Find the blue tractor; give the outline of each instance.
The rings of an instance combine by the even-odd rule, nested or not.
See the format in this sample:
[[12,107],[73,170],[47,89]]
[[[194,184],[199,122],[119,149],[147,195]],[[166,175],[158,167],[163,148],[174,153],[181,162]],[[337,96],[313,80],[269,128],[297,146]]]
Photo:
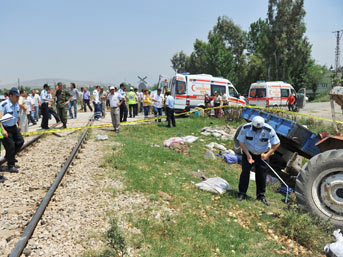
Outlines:
[[[271,166],[285,176],[287,173],[290,182],[292,178],[298,205],[303,209],[310,212],[324,220],[329,220],[333,225],[343,227],[343,136],[337,130],[335,113],[334,108],[334,101],[343,108],[343,87],[336,87],[330,92],[333,123],[335,133],[334,137],[328,134],[315,134],[305,127],[293,121],[256,109],[244,107],[242,111],[242,116],[245,120],[250,121],[257,115],[262,116],[268,124],[274,128],[281,140],[281,146],[270,160]],[[239,154],[240,152],[239,144],[236,138],[239,134],[240,129],[239,127],[234,138],[235,144],[235,152]],[[299,156],[307,158],[309,160],[303,165],[297,162]]]

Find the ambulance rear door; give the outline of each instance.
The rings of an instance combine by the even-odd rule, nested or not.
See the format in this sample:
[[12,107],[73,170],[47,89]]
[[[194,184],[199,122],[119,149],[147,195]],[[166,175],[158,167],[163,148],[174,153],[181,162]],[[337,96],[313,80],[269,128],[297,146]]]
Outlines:
[[249,105],[256,106],[265,107],[267,104],[267,89],[266,85],[252,85],[249,91],[248,102]]
[[201,106],[205,106],[204,100],[206,94],[210,95],[211,91],[211,85],[209,80],[194,78],[194,77],[188,79],[188,88],[187,86],[188,92],[188,96],[190,103],[190,108],[193,108]]

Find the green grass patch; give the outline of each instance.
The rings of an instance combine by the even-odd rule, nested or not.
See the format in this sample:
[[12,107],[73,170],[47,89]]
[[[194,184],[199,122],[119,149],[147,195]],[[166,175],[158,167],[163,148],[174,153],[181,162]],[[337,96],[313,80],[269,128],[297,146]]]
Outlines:
[[[153,204],[165,202],[161,192],[170,196],[167,207],[172,210],[174,214],[163,214],[159,220],[152,215],[153,209],[145,209],[127,217],[130,223],[142,233],[132,236],[125,236],[126,244],[140,251],[140,256],[292,256],[291,252],[280,253],[284,246],[283,242],[269,238],[265,230],[272,229],[276,233],[289,236],[293,239],[298,240],[289,231],[280,229],[281,217],[289,216],[289,211],[282,195],[278,194],[275,186],[268,186],[267,191],[267,197],[272,206],[266,207],[262,203],[254,201],[256,188],[253,180],[250,185],[248,193],[253,199],[241,202],[237,202],[235,192],[237,188],[241,169],[239,165],[227,165],[222,159],[210,160],[204,157],[206,144],[215,141],[223,144],[228,148],[232,148],[233,141],[224,142],[211,137],[200,136],[201,128],[208,126],[223,126],[228,124],[225,119],[205,118],[183,118],[177,120],[177,128],[167,128],[163,125],[154,123],[135,126],[122,126],[120,135],[114,135],[109,138],[123,145],[113,147],[107,157],[107,164],[120,176],[126,187],[124,193],[139,192],[144,194]],[[232,190],[228,193],[219,196],[197,189],[194,184],[202,181],[190,173],[201,169],[208,177],[218,176],[227,180]],[[182,155],[162,146],[164,140],[174,136],[196,135],[202,139],[190,145],[189,155]],[[315,244],[309,244],[305,239],[297,241],[313,251],[314,255],[318,255],[326,242],[314,239]],[[314,225],[311,229],[311,233],[322,232],[320,227]],[[287,227],[297,220],[286,219],[292,222],[282,223]],[[234,127],[238,127],[242,122],[228,123]]]

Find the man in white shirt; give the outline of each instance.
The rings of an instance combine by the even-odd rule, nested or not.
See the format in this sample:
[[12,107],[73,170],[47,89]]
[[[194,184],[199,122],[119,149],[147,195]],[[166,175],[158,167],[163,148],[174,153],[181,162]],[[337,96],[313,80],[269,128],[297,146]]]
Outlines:
[[37,122],[39,119],[39,108],[41,104],[40,97],[40,95],[35,90],[32,90],[32,99],[34,108],[33,111],[33,117]]
[[94,111],[94,120],[99,120],[101,116],[101,110],[100,93],[99,95],[100,90],[100,86],[96,86],[96,88],[93,92],[93,97],[94,101],[93,99]]
[[111,85],[109,95],[108,93],[107,97],[110,103],[111,113],[111,118],[114,129],[116,133],[119,133],[120,123],[120,107],[123,102],[126,99],[122,98],[121,94],[117,92],[116,88],[115,88],[112,86]]
[[27,109],[28,124],[30,124],[30,122],[34,125],[36,125],[37,124],[33,117],[33,103],[32,105],[33,100],[31,96],[29,94],[26,99],[27,103],[28,111]]
[[[163,99],[163,95],[161,95],[161,88],[157,89],[157,92],[152,99],[153,103],[153,109],[155,118],[157,117],[161,117],[162,115]],[[161,119],[158,119],[158,122],[161,122]],[[154,121],[157,122],[157,120]]]

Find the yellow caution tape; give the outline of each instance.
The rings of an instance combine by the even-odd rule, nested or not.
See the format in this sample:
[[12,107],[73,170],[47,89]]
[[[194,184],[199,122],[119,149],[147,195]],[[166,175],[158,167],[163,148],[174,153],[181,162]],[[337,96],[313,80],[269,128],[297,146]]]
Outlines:
[[[312,115],[294,112],[289,111],[277,108],[264,107],[244,105],[224,105],[226,106],[222,106],[207,108],[200,108],[205,111],[208,110],[224,108],[233,108],[231,107],[238,108],[247,107],[257,109],[287,113],[292,115],[301,116],[317,120],[321,120],[325,121],[332,122],[332,119],[324,118]],[[92,128],[111,127],[112,123],[107,124],[91,125],[85,126],[81,126],[68,128],[41,130],[29,132],[23,132],[22,135],[26,136],[31,135],[48,134],[57,132],[68,131],[79,130],[83,129]],[[142,123],[150,121],[158,120],[159,119],[165,118],[168,116],[160,116],[158,117],[157,117],[146,119],[129,121],[120,123],[122,125],[129,124]],[[179,116],[187,114],[190,114],[198,111],[197,109],[186,112],[175,114],[175,116]],[[340,120],[335,122],[339,123],[343,124],[343,121]]]

